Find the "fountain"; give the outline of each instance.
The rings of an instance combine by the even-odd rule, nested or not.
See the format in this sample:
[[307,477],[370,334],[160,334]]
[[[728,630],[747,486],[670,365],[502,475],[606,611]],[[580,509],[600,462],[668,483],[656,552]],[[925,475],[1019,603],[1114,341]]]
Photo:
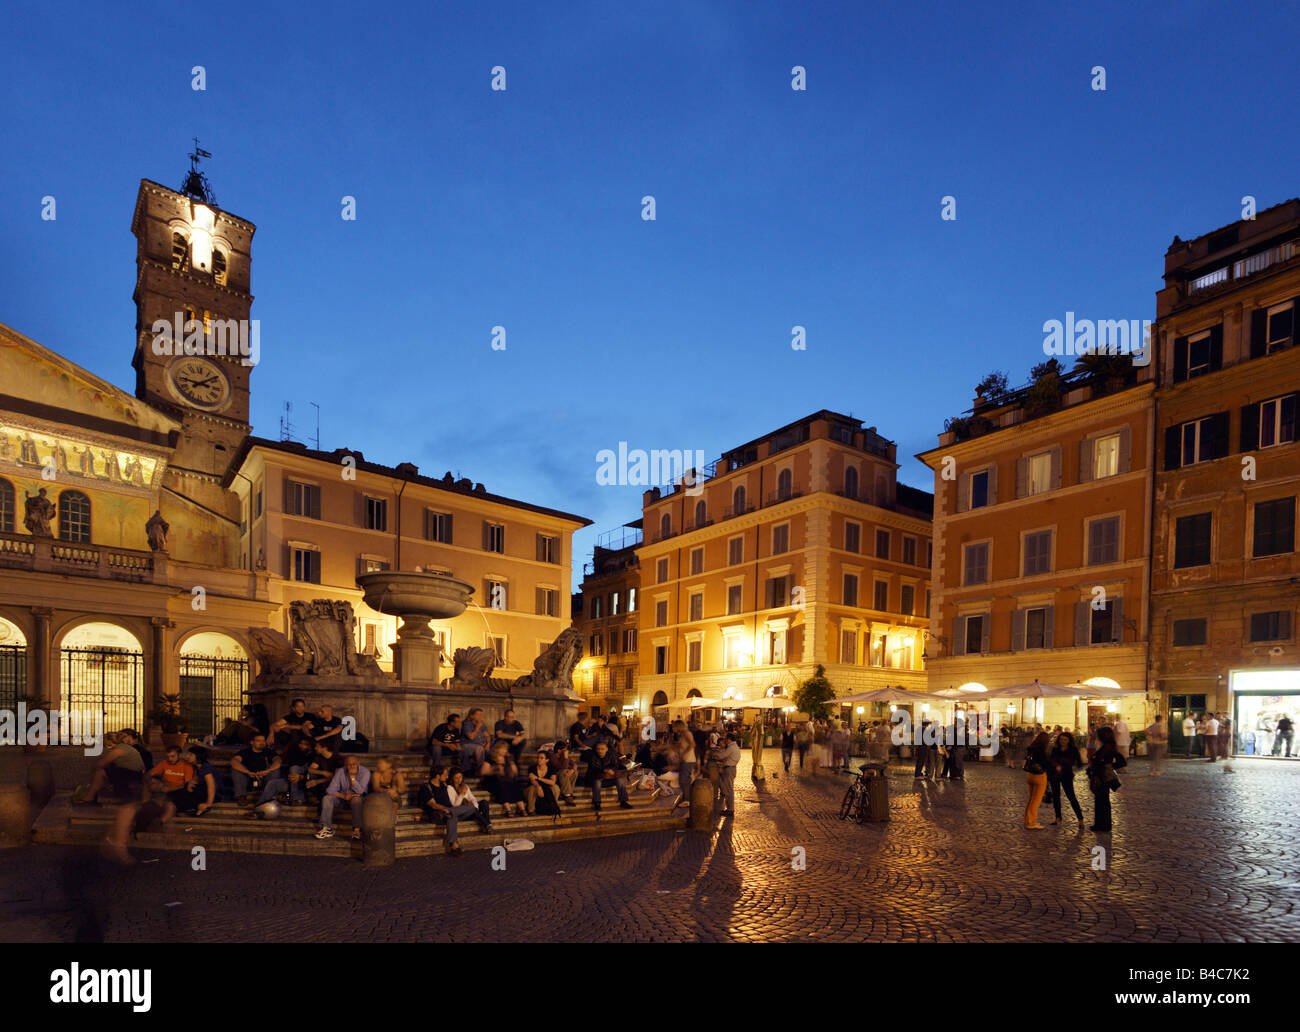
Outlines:
[[356,579],[367,605],[376,612],[396,614],[401,620],[396,640],[392,645],[394,656],[394,674],[400,683],[415,685],[427,684],[436,685],[440,680],[441,650],[429,626],[430,621],[451,619],[463,613],[474,590],[471,585],[445,575],[412,571],[380,571],[359,575]]
[[374,751],[422,750],[430,731],[450,713],[483,707],[491,723],[508,707],[513,707],[534,743],[564,737],[578,707],[570,675],[582,656],[582,636],[572,627],[565,628],[534,661],[532,672],[510,679],[491,676],[498,660],[491,649],[465,645],[454,650],[452,677],[441,679],[441,649],[429,626],[430,620],[451,620],[465,612],[473,592],[472,586],[451,576],[419,571],[377,571],[356,577],[368,608],[400,618],[391,675],[380,668],[373,657],[356,653],[356,622],[351,601],[331,599],[295,600],[289,604],[289,635],[267,627],[249,627],[250,649],[258,661],[259,674],[249,689],[250,701],[265,703],[273,719],[286,711],[294,698],[302,696],[310,709],[329,703],[338,717],[353,717],[356,729],[367,735]]

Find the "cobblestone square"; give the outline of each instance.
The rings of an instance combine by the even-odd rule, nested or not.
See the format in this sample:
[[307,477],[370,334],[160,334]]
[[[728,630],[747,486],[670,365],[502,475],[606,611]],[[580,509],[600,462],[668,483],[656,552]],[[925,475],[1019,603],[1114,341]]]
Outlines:
[[[1086,830],[1092,801],[1079,781],[1086,825],[1082,831],[1067,807],[1062,825],[1038,832],[1023,830],[1024,775],[1001,764],[969,764],[965,783],[913,782],[910,769],[895,766],[890,776],[891,821],[865,826],[836,819],[844,775],[786,776],[770,750],[767,783],[755,789],[746,756],[738,783],[737,815],[712,835],[688,831],[650,833],[550,845],[506,854],[506,870],[492,870],[490,852],[400,862],[380,870],[337,859],[209,854],[207,871],[192,871],[187,852],[138,853],[141,863],[121,870],[86,849],[46,846],[5,852],[0,867],[0,937],[7,941],[248,941],[252,942],[576,940],[591,941],[1030,941],[1218,942],[1300,940],[1298,769],[1284,762],[1237,760],[1233,774],[1203,761],[1171,761],[1164,776],[1151,778],[1142,759],[1131,763],[1116,801],[1114,834],[1100,837]],[[807,868],[797,871],[800,848]]]

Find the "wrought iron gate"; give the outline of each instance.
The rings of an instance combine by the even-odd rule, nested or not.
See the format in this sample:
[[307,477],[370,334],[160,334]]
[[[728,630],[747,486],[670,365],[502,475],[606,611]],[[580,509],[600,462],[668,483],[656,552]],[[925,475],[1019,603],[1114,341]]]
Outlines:
[[17,702],[27,694],[26,658],[27,649],[25,645],[0,645],[0,709],[16,710]]
[[237,719],[241,707],[246,702],[250,663],[246,660],[206,656],[182,655],[180,659],[179,682],[181,720],[189,735],[199,737],[220,732],[228,719]]
[[128,726],[142,732],[144,714],[143,695],[144,674],[143,653],[103,647],[97,648],[65,648],[61,650],[62,709],[66,712],[79,711],[86,715],[103,714],[104,729],[112,732]]

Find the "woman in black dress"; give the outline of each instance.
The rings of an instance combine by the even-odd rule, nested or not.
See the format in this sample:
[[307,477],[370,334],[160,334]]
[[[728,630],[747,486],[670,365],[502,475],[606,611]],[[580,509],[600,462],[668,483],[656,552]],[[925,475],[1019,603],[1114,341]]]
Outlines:
[[551,769],[548,753],[539,751],[536,764],[529,771],[526,793],[527,800],[532,808],[528,812],[530,816],[534,814],[551,815],[558,822],[560,812],[558,782],[556,772]]
[[1064,793],[1081,825],[1083,817],[1082,810],[1074,791],[1074,777],[1076,769],[1083,767],[1084,762],[1072,733],[1063,731],[1058,736],[1050,754],[1047,770],[1053,801],[1055,816],[1054,824],[1061,823],[1061,794]]
[[1117,747],[1114,729],[1106,724],[1097,729],[1098,748],[1088,764],[1089,789],[1094,793],[1094,823],[1089,829],[1096,832],[1111,832],[1112,822],[1110,794],[1121,786],[1116,772],[1127,765],[1126,760]]

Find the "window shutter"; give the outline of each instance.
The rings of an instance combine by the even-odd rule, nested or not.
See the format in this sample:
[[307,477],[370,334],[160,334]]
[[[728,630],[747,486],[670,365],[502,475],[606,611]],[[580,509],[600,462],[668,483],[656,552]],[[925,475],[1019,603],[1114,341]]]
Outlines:
[[482,546],[483,550],[487,551],[491,549],[490,532],[490,527],[488,521],[483,521],[482,526]]
[[1117,643],[1123,643],[1123,621],[1124,601],[1122,597],[1119,597],[1111,599],[1112,618],[1112,640]]
[[1053,491],[1061,487],[1062,449],[1058,446],[1051,451],[1051,460],[1050,486]]
[[1230,413],[1225,411],[1216,413],[1209,418],[1208,427],[1209,458],[1214,459],[1221,458],[1228,455],[1230,451]]
[[1250,350],[1250,359],[1261,357],[1266,353],[1267,339],[1267,309],[1257,309],[1252,312],[1251,323]]
[[286,478],[283,482],[283,500],[282,511],[285,513],[294,513],[293,500],[293,482]]
[[547,615],[545,590],[539,587],[535,589],[535,610],[537,615]]
[[365,561],[362,556],[358,555],[357,560],[357,567],[356,572],[358,577],[365,572],[364,565]]
[[1180,464],[1181,440],[1181,425],[1175,425],[1167,428],[1165,432],[1165,447],[1164,470],[1168,471],[1179,468]]
[[1012,637],[1011,648],[1013,652],[1023,651],[1025,647],[1026,610],[1017,608],[1012,615]]
[[[1295,441],[1296,437],[1297,410],[1300,405],[1300,392],[1294,392],[1282,398],[1280,403],[1281,411],[1281,440]],[[1300,315],[1300,306],[1296,312]]]
[[321,490],[319,485],[314,485],[307,491],[310,501],[310,515],[312,519],[321,520]]
[[311,573],[311,582],[318,585],[321,581],[321,574],[322,556],[320,552],[312,551],[309,554]]
[[1131,467],[1131,429],[1127,427],[1120,430],[1118,450],[1118,461],[1117,472],[1121,474],[1129,472]]
[[294,576],[292,548],[288,545],[283,545],[281,549],[282,553],[283,571],[283,577],[287,580],[293,580]]
[[1077,601],[1075,605],[1075,622],[1074,643],[1076,647],[1090,644],[1090,603],[1086,601]]
[[543,535],[539,534],[536,535],[536,560],[539,562],[545,562],[545,547]]
[[1093,440],[1085,437],[1080,443],[1079,456],[1079,469],[1078,482],[1083,483],[1091,481],[1093,470]]
[[970,505],[970,474],[966,473],[959,474],[957,485],[957,512],[963,512],[968,510]]
[[1210,332],[1210,372],[1217,371],[1222,368],[1223,338],[1223,325],[1219,324],[1212,328]]
[[1256,450],[1259,444],[1260,408],[1259,403],[1254,403],[1242,407],[1240,411],[1241,418],[1239,444],[1241,453]]
[[954,618],[952,641],[951,655],[958,656],[965,654],[965,618],[959,616]]
[[991,465],[988,470],[988,504],[992,506],[997,504],[997,465]]
[[982,632],[981,639],[981,654],[988,654],[990,647],[991,613],[987,613],[982,616],[981,623]]
[[1187,336],[1177,337],[1174,343],[1174,356],[1173,383],[1186,381],[1188,373],[1188,340]]
[[1028,459],[1023,457],[1017,460],[1016,469],[1016,497],[1021,498],[1025,497],[1027,493],[1027,468]]
[[1049,649],[1054,647],[1053,637],[1054,629],[1054,620],[1055,606],[1050,604],[1045,608],[1044,633],[1044,647]]
[[366,518],[367,499],[363,492],[357,491],[354,496],[354,518],[357,526],[362,527],[366,526]]

